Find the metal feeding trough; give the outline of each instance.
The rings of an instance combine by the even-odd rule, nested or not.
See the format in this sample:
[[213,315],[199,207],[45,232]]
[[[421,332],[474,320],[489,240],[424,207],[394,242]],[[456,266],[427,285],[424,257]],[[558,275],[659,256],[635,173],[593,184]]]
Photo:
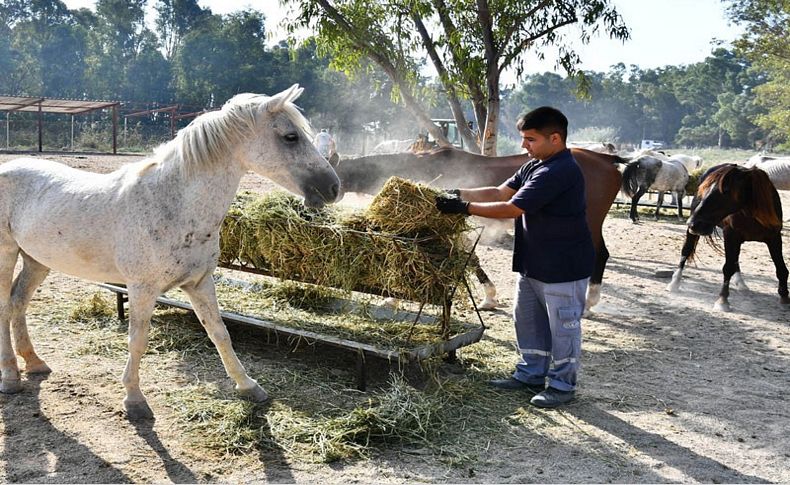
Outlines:
[[[442,305],[442,315],[432,320],[440,320],[440,339],[429,344],[416,345],[412,347],[395,349],[349,340],[324,333],[320,333],[294,328],[250,315],[226,311],[220,312],[222,318],[227,322],[264,330],[289,337],[306,340],[311,343],[322,344],[356,353],[357,388],[365,391],[367,383],[367,358],[384,359],[403,368],[414,368],[423,360],[433,356],[445,355],[448,360],[454,359],[459,348],[473,344],[481,339],[486,328],[467,280],[463,278],[463,283],[479,320],[479,324],[469,322],[463,331],[454,335],[449,334],[448,325],[452,308],[452,302],[457,286],[451,289]],[[126,287],[116,284],[103,284],[99,286],[116,293],[117,310],[119,319],[125,319],[125,304],[128,300]],[[166,297],[161,295],[157,300],[158,304],[194,311],[189,303]],[[417,325],[424,325],[429,318],[423,314],[424,303],[420,303],[419,312],[413,312],[400,316],[413,318],[412,330]],[[265,271],[229,264],[221,264],[223,268],[249,273],[268,275]],[[469,253],[470,260],[479,239],[479,235]],[[374,289],[368,289],[365,293],[381,294]]]

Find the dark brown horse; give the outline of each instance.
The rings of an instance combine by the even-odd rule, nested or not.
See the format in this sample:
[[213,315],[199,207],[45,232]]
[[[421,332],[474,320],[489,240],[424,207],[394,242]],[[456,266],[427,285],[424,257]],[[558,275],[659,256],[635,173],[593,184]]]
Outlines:
[[669,291],[679,291],[685,262],[693,260],[699,236],[711,236],[717,226],[722,228],[724,242],[725,262],[722,270],[724,279],[719,298],[713,307],[718,310],[729,311],[729,284],[734,275],[734,284],[745,289],[740,270],[738,260],[742,244],[747,241],[758,241],[767,244],[779,283],[778,290],[782,304],[790,304],[788,293],[788,270],[782,255],[782,213],[781,202],[777,191],[765,172],[756,168],[745,168],[731,163],[710,168],[703,174],[694,200],[679,264],[668,287]]
[[[441,149],[423,154],[403,153],[342,160],[335,168],[342,182],[341,191],[376,194],[390,176],[398,176],[424,182],[443,188],[498,186],[512,176],[530,158],[524,154],[500,157],[489,157],[452,149]],[[615,165],[626,161],[616,156],[573,147],[572,152],[583,173],[586,185],[587,219],[596,251],[596,262],[588,290],[586,308],[596,305],[600,298],[600,287],[608,255],[602,233],[602,224],[620,188],[621,176]],[[478,276],[484,285],[489,278],[480,270]]]

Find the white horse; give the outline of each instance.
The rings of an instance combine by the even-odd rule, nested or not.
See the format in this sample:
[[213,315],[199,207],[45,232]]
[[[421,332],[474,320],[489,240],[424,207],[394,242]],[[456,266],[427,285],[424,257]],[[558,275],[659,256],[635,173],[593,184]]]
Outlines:
[[699,156],[692,156],[684,154],[674,154],[669,156],[669,160],[673,160],[678,161],[686,168],[689,173],[696,169],[699,169],[702,165],[702,158]]
[[[11,340],[12,329],[16,351],[24,360],[26,373],[47,373],[51,370],[33,349],[26,326],[25,311],[32,295],[52,268],[87,280],[126,283],[130,307],[128,360],[122,378],[127,393],[123,402],[129,419],[154,417],[139,386],[139,363],[147,345],[150,320],[157,296],[176,286],[185,291],[240,394],[255,401],[265,401],[269,396],[246,372],[235,353],[218,308],[212,276],[219,253],[219,229],[243,175],[250,169],[305,197],[306,205],[317,206],[336,201],[340,181],[331,166],[313,147],[309,124],[293,103],[303,90],[296,85],[272,97],[242,93],[229,100],[220,111],[203,114],[178,133],[176,138],[158,148],[151,158],[126,166],[110,174],[87,173],[48,160],[19,158],[0,167],[0,393],[15,393],[21,390],[20,373]],[[21,272],[11,284],[19,254],[24,262]]]
[[790,190],[790,157],[779,157],[760,155],[759,154],[750,158],[745,165],[747,167],[756,167],[767,173],[769,178],[777,190]]
[[383,154],[398,153],[408,151],[411,146],[415,141],[411,139],[403,140],[392,139],[383,141],[376,145],[371,152],[372,155],[379,154]]

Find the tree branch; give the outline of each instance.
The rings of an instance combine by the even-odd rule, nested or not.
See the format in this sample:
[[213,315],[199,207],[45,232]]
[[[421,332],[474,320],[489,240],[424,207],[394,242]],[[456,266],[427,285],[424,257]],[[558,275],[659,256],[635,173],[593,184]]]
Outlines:
[[526,38],[521,41],[518,46],[514,47],[512,51],[503,57],[502,63],[498,69],[500,73],[506,69],[514,59],[530,46],[531,43],[540,38],[560,28],[577,22],[578,18],[574,14],[574,16],[547,29],[539,33]]

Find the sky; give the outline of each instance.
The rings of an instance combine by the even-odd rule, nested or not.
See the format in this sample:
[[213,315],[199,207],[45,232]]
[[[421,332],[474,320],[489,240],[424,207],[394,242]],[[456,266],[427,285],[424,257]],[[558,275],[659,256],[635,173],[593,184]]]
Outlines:
[[[729,42],[735,39],[741,31],[737,26],[729,24],[725,14],[725,6],[721,0],[611,0],[631,31],[631,39],[624,43],[600,36],[593,38],[590,44],[578,46],[583,70],[606,71],[613,65],[622,62],[626,65],[634,64],[644,69],[673,65],[684,65],[701,61],[712,51],[714,39]],[[209,7],[214,13],[225,14],[248,8],[261,10],[267,18],[267,30],[272,36],[271,43],[285,37],[284,30],[278,26],[286,13],[277,0],[197,0],[202,7]],[[553,58],[542,62],[532,58],[526,72],[531,73],[555,70]],[[69,8],[93,7],[95,0],[63,0]]]

